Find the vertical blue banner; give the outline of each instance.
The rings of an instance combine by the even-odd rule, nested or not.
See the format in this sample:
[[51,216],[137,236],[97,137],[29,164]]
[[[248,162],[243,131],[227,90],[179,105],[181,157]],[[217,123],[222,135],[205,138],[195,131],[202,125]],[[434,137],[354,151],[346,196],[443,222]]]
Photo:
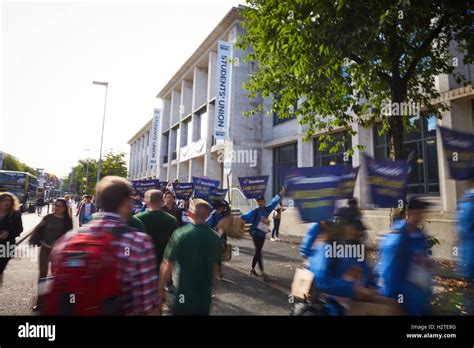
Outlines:
[[161,111],[160,109],[154,109],[154,114],[152,122],[152,126],[151,137],[150,147],[149,164],[152,166],[157,164],[158,158],[158,141],[159,127]]
[[232,65],[231,61],[233,53],[232,52],[232,45],[231,43],[219,40],[218,44],[216,78],[216,86],[215,84],[216,92],[215,110],[214,121],[214,135],[215,139],[225,139],[228,137],[229,111],[230,89],[230,82],[232,69]]

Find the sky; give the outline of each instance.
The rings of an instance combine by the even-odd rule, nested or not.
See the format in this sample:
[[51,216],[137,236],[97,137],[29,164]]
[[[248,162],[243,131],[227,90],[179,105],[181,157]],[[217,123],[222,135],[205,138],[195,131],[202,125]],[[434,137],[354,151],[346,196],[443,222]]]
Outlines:
[[105,94],[105,87],[93,85],[92,81],[109,81],[103,149],[103,155],[109,150],[126,152],[128,161],[129,146],[127,142],[153,115],[153,108],[161,106],[156,95],[232,7],[246,2],[242,0],[211,0],[203,1],[181,0],[147,0],[133,1],[89,0],[72,2],[67,0],[46,2],[35,1],[1,0],[1,85],[0,150],[8,153],[34,168],[42,168],[59,176],[65,176],[79,159],[99,157],[100,141]]

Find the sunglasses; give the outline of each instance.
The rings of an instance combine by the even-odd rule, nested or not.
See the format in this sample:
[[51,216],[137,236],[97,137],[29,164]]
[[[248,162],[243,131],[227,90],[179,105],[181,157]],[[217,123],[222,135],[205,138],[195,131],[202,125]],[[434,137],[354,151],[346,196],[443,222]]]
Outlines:
[[55,207],[67,207],[65,205],[61,204],[54,204]]

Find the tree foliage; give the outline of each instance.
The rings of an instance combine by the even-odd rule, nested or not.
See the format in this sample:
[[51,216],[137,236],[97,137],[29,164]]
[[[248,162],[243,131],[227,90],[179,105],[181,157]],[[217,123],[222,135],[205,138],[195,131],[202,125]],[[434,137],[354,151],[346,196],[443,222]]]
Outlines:
[[1,169],[5,170],[18,171],[27,172],[35,176],[39,176],[37,170],[19,161],[9,154],[3,153],[4,157],[3,168],[0,168]]
[[[455,70],[456,61],[449,51],[454,41],[456,49],[464,55],[464,63],[473,63],[474,33],[474,13],[470,8],[470,1],[420,0],[415,1],[361,0],[348,1],[306,0],[275,1],[270,0],[247,0],[249,7],[243,8],[245,35],[241,36],[240,49],[251,48],[246,60],[258,62],[259,68],[250,77],[244,87],[248,90],[250,98],[262,98],[257,107],[248,111],[247,116],[262,111],[275,112],[282,118],[296,116],[301,124],[306,125],[305,141],[319,130],[332,130],[343,127],[348,130],[349,135],[354,135],[356,131],[349,126],[355,123],[368,127],[381,120],[383,125],[382,132],[388,132],[391,158],[403,159],[403,131],[410,127],[409,116],[389,117],[381,111],[387,103],[413,103],[422,107],[421,117],[435,114],[438,118],[448,107],[442,104],[434,105],[430,102],[440,96],[435,84],[435,76],[442,74],[453,74],[458,83],[470,83]],[[334,139],[330,136],[323,136],[322,147]],[[300,103],[296,111],[291,108],[301,97]],[[271,106],[267,108],[263,100],[271,99]],[[335,152],[343,140],[330,149]]]
[[[84,194],[84,185],[86,185],[86,194],[93,194],[97,179],[98,161],[95,159],[87,159],[79,160],[77,164],[72,169],[69,175],[63,181],[63,189],[68,192],[71,191],[76,194]],[[123,177],[127,177],[127,168],[125,158],[125,153],[121,152],[116,153],[111,151],[106,154],[102,160],[101,165],[101,178],[110,175]]]

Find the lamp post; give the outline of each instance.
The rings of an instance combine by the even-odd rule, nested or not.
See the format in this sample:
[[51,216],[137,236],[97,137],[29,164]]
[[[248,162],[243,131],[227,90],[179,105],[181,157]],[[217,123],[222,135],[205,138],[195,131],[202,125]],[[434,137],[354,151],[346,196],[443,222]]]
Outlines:
[[102,129],[101,138],[100,151],[98,164],[97,179],[97,183],[100,181],[101,167],[102,150],[105,121],[106,110],[107,96],[108,86],[108,82],[103,82],[93,81],[92,83],[96,85],[106,86],[105,93],[104,110],[103,114],[103,118]]

